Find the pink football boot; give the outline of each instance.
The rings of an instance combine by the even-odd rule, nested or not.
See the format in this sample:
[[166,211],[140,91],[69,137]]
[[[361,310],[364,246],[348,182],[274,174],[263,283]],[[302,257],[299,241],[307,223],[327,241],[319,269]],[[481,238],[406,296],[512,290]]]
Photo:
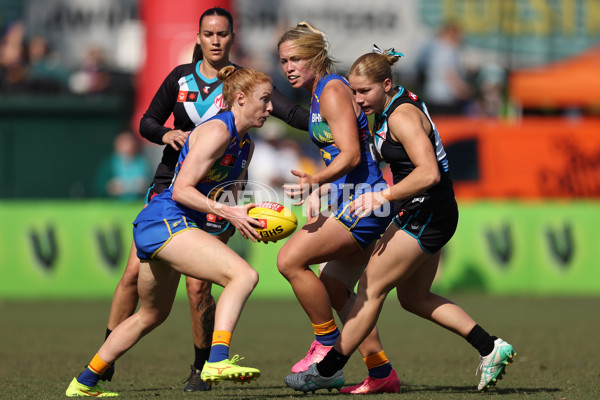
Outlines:
[[402,385],[396,373],[393,369],[388,377],[380,379],[368,377],[360,384],[344,388],[340,390],[340,393],[349,394],[366,394],[389,393],[397,393]]
[[315,340],[311,345],[311,346],[305,357],[294,365],[291,370],[294,373],[298,373],[307,370],[312,363],[317,363],[322,360],[329,351],[333,346],[325,346]]

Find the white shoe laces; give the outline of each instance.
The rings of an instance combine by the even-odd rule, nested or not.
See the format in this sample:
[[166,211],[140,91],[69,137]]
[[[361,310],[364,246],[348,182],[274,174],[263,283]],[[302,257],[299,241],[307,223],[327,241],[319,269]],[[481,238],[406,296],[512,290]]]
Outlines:
[[478,375],[480,371],[483,372],[483,367],[485,359],[485,357],[481,356],[480,357],[480,361],[479,365],[476,370],[475,375],[476,376]]

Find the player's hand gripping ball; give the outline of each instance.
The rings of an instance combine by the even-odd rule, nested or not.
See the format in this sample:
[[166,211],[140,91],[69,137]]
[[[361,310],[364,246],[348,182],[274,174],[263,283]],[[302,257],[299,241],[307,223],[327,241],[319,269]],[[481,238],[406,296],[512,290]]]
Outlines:
[[263,223],[263,228],[254,228],[261,234],[263,242],[273,242],[290,236],[295,230],[298,224],[296,216],[291,210],[280,204],[271,202],[256,203],[256,207],[252,208],[247,212],[249,216]]

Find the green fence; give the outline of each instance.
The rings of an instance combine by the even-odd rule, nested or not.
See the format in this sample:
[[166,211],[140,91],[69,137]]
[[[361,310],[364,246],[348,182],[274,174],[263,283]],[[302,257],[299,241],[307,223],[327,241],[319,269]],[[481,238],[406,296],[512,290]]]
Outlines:
[[89,178],[94,176],[103,158],[111,154],[113,150],[113,138],[125,127],[129,127],[129,106],[122,97],[116,95],[80,96],[66,95],[60,96],[34,95],[1,95],[0,100],[0,178],[0,198],[89,198],[93,191],[93,180]]
[[[600,236],[597,229],[600,224],[600,202],[551,202],[529,203],[507,202],[460,203],[460,220],[457,232],[445,249],[435,287],[440,292],[463,290],[486,291],[493,294],[538,294],[543,295],[566,294],[600,294]],[[105,201],[2,201],[0,205],[0,299],[81,298],[110,298],[122,273],[131,242],[131,223],[140,208],[140,204]],[[283,243],[256,244],[243,240],[238,233],[230,244],[259,271],[260,281],[253,296],[268,297],[293,297],[290,286],[277,271],[275,263],[277,251]],[[180,285],[179,296],[183,296],[184,285]]]

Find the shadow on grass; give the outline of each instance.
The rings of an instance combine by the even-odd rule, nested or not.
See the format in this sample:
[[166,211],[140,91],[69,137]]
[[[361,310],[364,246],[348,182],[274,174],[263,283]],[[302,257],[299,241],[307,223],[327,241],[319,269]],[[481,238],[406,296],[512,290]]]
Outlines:
[[[414,385],[402,385],[400,392],[403,393],[408,393],[412,392],[416,393],[423,392],[456,393],[480,393],[472,386],[436,386]],[[499,388],[495,387],[489,389],[487,393],[496,393],[500,395],[517,394],[551,393],[556,392],[560,392],[563,390],[556,388]]]
[[[232,384],[228,381],[223,384],[215,385],[211,391],[201,391],[187,394],[189,395],[201,395],[208,399],[234,399],[241,400],[268,399],[291,398],[302,398],[306,399],[307,394],[292,389],[284,385],[256,385],[246,384],[242,385]],[[173,387],[155,387],[151,388],[144,388],[124,390],[119,392],[125,395],[125,392],[136,393],[138,394],[155,392],[155,396],[160,396],[162,392],[168,392],[173,391]],[[319,390],[314,393],[308,392],[311,396],[322,397],[338,394],[337,390],[328,391],[326,390]]]
[[[269,385],[271,386],[246,384],[242,385],[224,383],[225,385],[215,385],[211,391],[201,392],[207,399],[216,399],[223,398],[243,400],[248,399],[306,398],[307,394],[292,389],[284,385]],[[477,395],[480,393],[472,386],[455,386],[403,385],[400,391],[400,394],[436,393],[441,394],[472,394]],[[522,395],[544,393],[554,393],[563,391],[557,388],[524,388],[492,388],[488,390],[488,394],[503,395],[513,395],[518,394]],[[172,391],[173,387],[156,387],[154,388],[146,388],[128,390],[133,393]],[[329,396],[339,394],[336,390],[329,391],[325,390],[319,390],[314,393],[308,391],[308,395],[320,397]],[[279,393],[268,393],[273,391]],[[243,394],[239,391],[243,389]]]

